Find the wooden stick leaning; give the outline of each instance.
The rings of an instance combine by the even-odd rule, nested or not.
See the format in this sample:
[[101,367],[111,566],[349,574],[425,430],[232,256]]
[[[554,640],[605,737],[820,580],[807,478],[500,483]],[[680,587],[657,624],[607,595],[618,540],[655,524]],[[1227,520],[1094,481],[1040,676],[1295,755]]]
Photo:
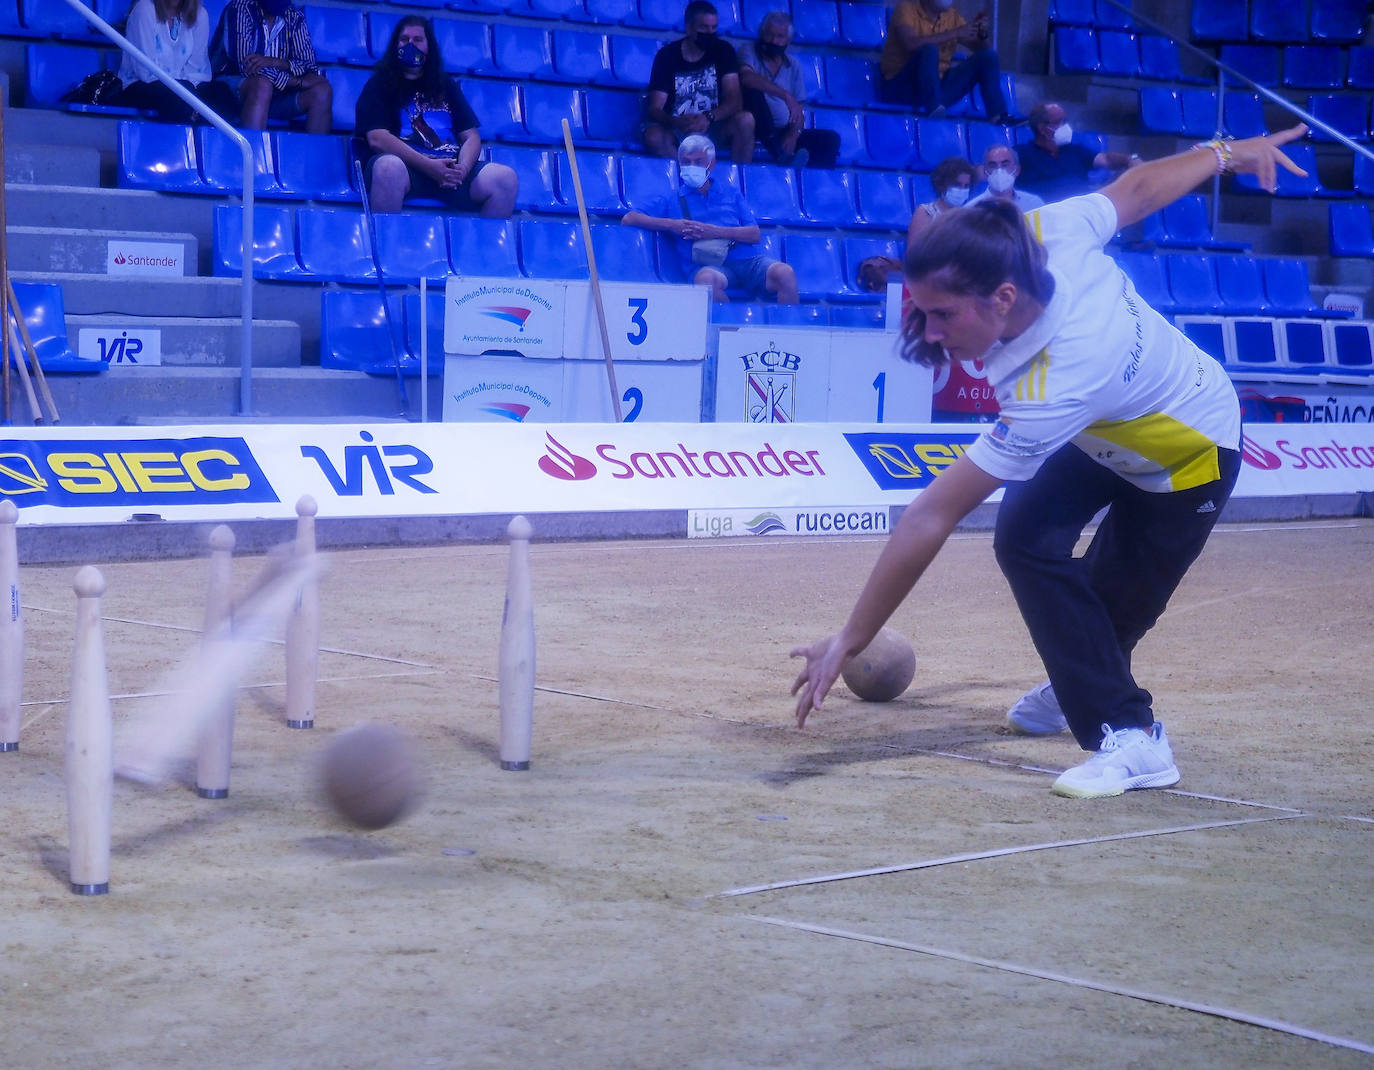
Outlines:
[[613,359],[611,353],[607,324],[591,238],[589,224],[569,122],[563,118],[562,131],[574,187],[581,227],[588,260],[591,287],[605,360],[613,410],[616,422],[622,422],[623,418]]
[[5,329],[15,355],[14,361],[36,426],[44,423],[43,415],[36,396],[15,324],[14,310],[11,306],[9,310],[10,315]]
[[51,423],[56,424],[60,422],[60,417],[48,384],[35,347],[23,316],[23,311],[17,299],[11,280],[6,276],[5,285],[9,305],[33,369],[33,376],[38,385],[39,392],[50,413]]
[[[8,310],[7,226],[4,145],[4,116],[5,106],[0,105],[0,276],[5,280],[6,286],[0,289],[0,321],[5,321]],[[4,329],[0,334],[0,379],[4,380],[0,386],[0,392],[3,396],[3,423],[9,426],[12,422],[12,409],[9,331]]]

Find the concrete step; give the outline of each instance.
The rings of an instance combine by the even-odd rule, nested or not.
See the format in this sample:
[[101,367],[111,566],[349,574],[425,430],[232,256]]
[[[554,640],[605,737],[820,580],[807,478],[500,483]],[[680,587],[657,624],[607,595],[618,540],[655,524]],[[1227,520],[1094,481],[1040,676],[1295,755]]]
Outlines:
[[101,152],[94,147],[45,144],[16,143],[8,139],[5,149],[5,181],[9,183],[99,187],[101,183]]
[[87,187],[71,185],[35,185],[7,182],[6,187],[7,219],[12,224],[35,227],[59,227],[69,229],[112,230],[134,237],[146,232],[151,222],[159,231],[189,234],[197,239],[205,261],[198,269],[208,273],[212,234],[214,204],[225,203],[225,198],[167,194],[153,191]]
[[[157,331],[162,367],[239,367],[241,360],[242,319],[147,317],[105,314],[101,315],[67,315],[68,338],[75,349],[81,347],[81,331],[97,331],[104,339],[116,338],[133,329],[146,338],[149,332]],[[255,319],[252,332],[252,362],[255,367],[299,367],[301,363],[300,325],[292,321]],[[141,373],[157,367],[114,364],[110,374]]]
[[184,233],[143,232],[131,237],[127,231],[85,229],[33,226],[9,226],[8,231],[7,261],[11,272],[30,271],[106,275],[112,243],[130,241],[172,244],[181,246],[185,275],[196,276],[199,259],[199,243],[193,235]]

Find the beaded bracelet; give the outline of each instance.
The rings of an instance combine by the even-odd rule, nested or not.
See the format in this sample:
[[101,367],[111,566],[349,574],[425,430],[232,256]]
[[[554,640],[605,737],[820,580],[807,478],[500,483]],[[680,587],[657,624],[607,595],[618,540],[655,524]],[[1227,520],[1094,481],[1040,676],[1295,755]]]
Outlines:
[[1217,164],[1217,175],[1231,173],[1233,156],[1230,146],[1231,138],[1227,137],[1219,137],[1212,140],[1197,144],[1195,148],[1209,149],[1215,153]]

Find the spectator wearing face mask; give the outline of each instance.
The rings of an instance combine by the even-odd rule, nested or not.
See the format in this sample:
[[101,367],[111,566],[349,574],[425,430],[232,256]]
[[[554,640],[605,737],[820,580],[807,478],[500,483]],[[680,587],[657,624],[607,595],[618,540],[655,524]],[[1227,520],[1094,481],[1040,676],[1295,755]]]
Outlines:
[[968,201],[976,170],[968,161],[958,157],[949,157],[939,163],[931,173],[931,183],[936,195],[935,200],[919,205],[913,214],[908,231],[908,243],[912,240],[943,213],[964,206]]
[[269,118],[289,120],[304,116],[308,133],[328,133],[332,123],[332,88],[318,66],[304,13],[289,0],[230,0],[221,15],[210,48],[215,77],[237,92],[240,104],[239,124],[246,129],[265,129]]
[[757,297],[774,293],[778,304],[798,304],[798,285],[793,267],[767,256],[759,247],[761,231],[743,196],[723,177],[715,177],[716,148],[710,139],[699,133],[684,137],[678,150],[680,187],[648,201],[640,210],[632,210],[623,217],[622,224],[669,234],[685,274],[694,284],[711,286],[715,302],[727,301],[727,287],[746,291]]
[[985,151],[983,167],[988,187],[986,191],[971,199],[968,203],[974,204],[993,199],[1011,203],[1023,213],[1042,207],[1045,202],[1035,194],[1015,188],[1015,181],[1020,172],[1019,158],[1014,149],[1004,145],[992,145]]
[[[880,60],[880,93],[884,102],[909,105],[914,111],[934,117],[942,116],[948,107],[969,94],[975,86],[979,86],[990,121],[1000,123],[1006,120],[1007,107],[1001,84],[1000,64],[991,44],[990,21],[986,11],[980,12],[970,24],[953,6],[953,0],[898,0],[891,14]],[[956,58],[957,49],[965,49],[967,53]]]
[[707,0],[692,0],[684,10],[685,37],[664,45],[654,57],[646,101],[647,121],[643,130],[643,141],[650,154],[670,158],[676,155],[678,143],[688,134],[705,134],[716,140],[729,140],[732,159],[738,164],[752,161],[756,133],[754,116],[743,107],[737,56],[732,46],[719,38],[717,9]]
[[756,41],[739,47],[740,79],[745,106],[754,117],[756,134],[779,164],[800,169],[809,162],[816,166],[830,168],[835,166],[840,144],[839,134],[831,129],[806,129],[806,89],[800,65],[786,53],[793,34],[792,18],[785,11],[774,10],[767,13],[761,21]]
[[1090,192],[1092,188],[1091,172],[1096,169],[1120,172],[1140,164],[1140,156],[1115,152],[1096,153],[1072,141],[1073,129],[1062,106],[1054,102],[1042,102],[1033,108],[1029,117],[1029,124],[1034,133],[1034,140],[1020,149],[1020,185],[1050,202]]

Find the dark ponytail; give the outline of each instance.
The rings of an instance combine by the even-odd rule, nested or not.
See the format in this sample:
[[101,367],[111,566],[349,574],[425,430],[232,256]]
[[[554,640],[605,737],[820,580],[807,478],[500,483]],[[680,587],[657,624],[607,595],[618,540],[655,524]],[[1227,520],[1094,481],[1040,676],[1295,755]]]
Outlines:
[[[1047,252],[1034,236],[1020,211],[1010,202],[992,199],[958,210],[943,213],[908,245],[904,266],[908,279],[925,280],[950,294],[987,297],[1006,281],[1014,284],[1021,295],[1046,306],[1054,294],[1054,280],[1047,267]],[[906,360],[936,368],[949,359],[942,346],[925,342],[925,313],[912,305],[903,318],[900,354]]]

